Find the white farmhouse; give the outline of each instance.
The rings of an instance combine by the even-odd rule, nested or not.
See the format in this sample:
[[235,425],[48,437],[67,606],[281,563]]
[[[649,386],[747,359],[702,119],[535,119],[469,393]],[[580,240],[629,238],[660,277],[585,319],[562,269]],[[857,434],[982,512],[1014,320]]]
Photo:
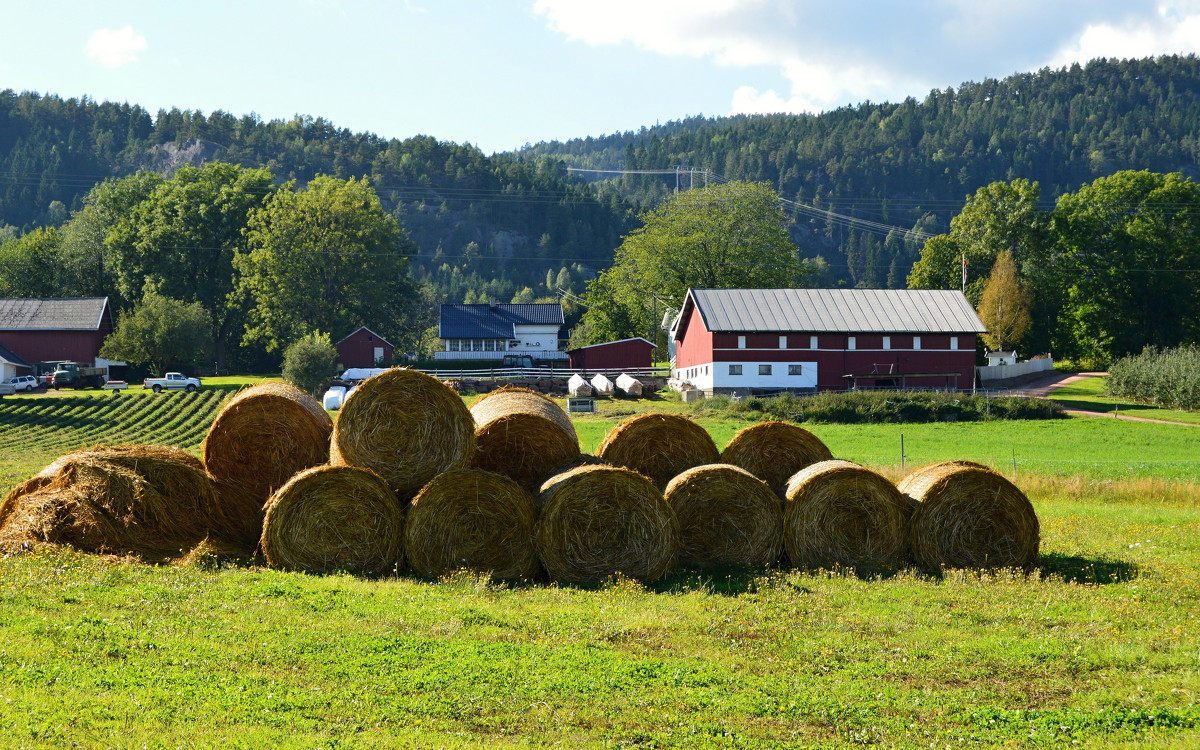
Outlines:
[[563,335],[564,317],[561,305],[557,303],[531,303],[527,304],[445,304],[440,307],[439,336],[442,342],[442,350],[435,353],[436,360],[471,360],[502,359],[507,355],[529,356],[534,360],[567,360]]

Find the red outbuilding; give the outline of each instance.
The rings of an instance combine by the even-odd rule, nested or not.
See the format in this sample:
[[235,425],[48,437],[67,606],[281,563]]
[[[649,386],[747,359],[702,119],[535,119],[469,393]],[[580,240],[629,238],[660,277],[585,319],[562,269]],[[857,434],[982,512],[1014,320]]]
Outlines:
[[338,354],[339,369],[352,368],[371,368],[392,363],[395,346],[376,333],[365,327],[362,326],[335,344]]
[[52,298],[48,299],[0,299],[0,343],[27,363],[34,364],[45,361],[73,361],[103,366],[108,363],[98,359],[103,340],[113,331],[113,320],[107,298]]
[[651,368],[653,361],[654,344],[640,337],[625,339],[582,347],[568,351],[569,367],[573,370],[592,372],[618,372],[623,370]]

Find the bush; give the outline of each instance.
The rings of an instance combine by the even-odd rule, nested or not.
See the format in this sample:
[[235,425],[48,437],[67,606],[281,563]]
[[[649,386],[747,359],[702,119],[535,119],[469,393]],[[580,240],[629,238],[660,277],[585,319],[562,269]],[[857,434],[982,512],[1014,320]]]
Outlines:
[[1172,408],[1191,410],[1200,409],[1200,348],[1190,345],[1175,349],[1160,350],[1154,347],[1147,347],[1141,354],[1116,360],[1109,369],[1108,390],[1111,395],[1139,402]]
[[1065,413],[1059,405],[1049,400],[1015,397],[990,397],[962,393],[907,391],[855,391],[851,392],[826,392],[811,396],[799,396],[789,393],[771,397],[751,397],[739,402],[732,401],[728,395],[717,395],[697,403],[694,410],[703,413],[722,413],[760,416],[797,422],[846,423],[908,423],[950,421],[971,421],[1048,419],[1064,417]]
[[283,355],[283,380],[315,396],[317,392],[334,373],[337,356],[337,352],[328,334],[316,332],[307,335],[288,346]]

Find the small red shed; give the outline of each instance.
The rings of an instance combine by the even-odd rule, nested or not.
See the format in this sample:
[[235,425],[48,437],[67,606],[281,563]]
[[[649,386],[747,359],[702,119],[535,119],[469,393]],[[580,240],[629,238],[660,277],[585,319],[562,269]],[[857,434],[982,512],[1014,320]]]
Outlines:
[[650,368],[653,363],[654,344],[642,337],[626,339],[582,347],[568,351],[569,365],[570,369],[592,372],[605,372],[632,369]]
[[338,355],[338,362],[341,368],[370,368],[393,362],[394,345],[364,326],[359,328],[335,344]]

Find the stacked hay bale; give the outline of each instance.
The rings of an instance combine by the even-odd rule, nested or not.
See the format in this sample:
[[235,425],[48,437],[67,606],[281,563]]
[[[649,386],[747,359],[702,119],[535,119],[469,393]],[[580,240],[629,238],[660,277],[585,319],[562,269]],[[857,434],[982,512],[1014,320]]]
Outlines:
[[593,395],[593,389],[586,379],[576,372],[568,380],[568,394],[573,397],[587,397]]
[[81,550],[105,554],[132,555],[151,563],[180,557],[208,537],[227,538],[231,532],[229,521],[223,515],[214,484],[197,458],[178,448],[130,445],[89,447],[66,454],[9,493],[0,504],[0,547],[12,549],[41,544],[68,545]]
[[782,543],[782,501],[767,483],[738,467],[726,464],[709,464],[688,469],[671,480],[666,489],[665,498],[678,517],[681,539],[680,564],[688,567],[709,568],[730,565],[755,566],[769,565],[778,561]]
[[262,549],[270,567],[309,572],[324,573],[342,570],[373,575],[397,573],[403,564],[404,513],[402,505],[386,482],[369,470],[344,466],[320,466],[303,471],[293,477],[273,494],[267,507],[261,540]]
[[641,396],[643,392],[643,384],[637,379],[625,373],[621,373],[615,380],[615,385],[618,390],[629,396]]
[[815,463],[832,459],[833,455],[823,442],[809,431],[793,424],[776,421],[768,421],[749,426],[738,431],[721,454],[721,461],[744,469],[768,483],[781,498],[786,494],[788,481],[797,472]]
[[537,492],[542,482],[555,468],[579,456],[579,440],[568,416],[555,402],[540,393],[518,388],[506,388],[492,392],[475,403],[470,410],[475,423],[475,442],[474,467],[508,476],[531,493]]
[[612,396],[614,392],[614,383],[605,375],[599,372],[591,379],[590,384],[596,394],[603,396]]
[[660,491],[645,477],[633,471],[612,466],[591,465],[577,467],[547,480],[538,497],[540,511],[535,534],[535,547],[546,571],[554,580],[566,582],[599,581],[616,573],[643,580],[654,580],[668,573],[676,562],[680,541],[678,520]]
[[1012,567],[1031,569],[1039,563],[1040,522],[1026,495],[1003,476],[984,465],[967,461],[952,461],[935,464],[918,469],[902,479],[898,486],[899,491],[911,499],[914,505],[909,537],[913,561],[923,569],[935,571],[947,568],[989,568]]
[[902,563],[907,547],[907,534],[910,511],[909,503],[890,481],[878,474],[854,463],[838,460],[828,460],[813,464],[796,473],[788,483],[783,519],[783,541],[786,554],[793,565],[803,568],[826,568],[837,567],[866,568],[895,567]]
[[496,473],[474,469],[458,469],[442,473],[426,484],[414,499],[408,513],[405,540],[408,559],[414,572],[423,577],[437,578],[461,569],[487,573],[498,579],[534,578],[541,568],[532,542],[537,512],[533,496],[510,478]]
[[224,512],[237,529],[234,537],[248,549],[253,549],[261,537],[264,508],[272,493],[298,472],[327,462],[332,422],[327,414],[309,394],[287,383],[264,383],[241,391],[223,407],[208,431],[202,447],[205,467],[216,481]]
[[597,451],[598,457],[648,476],[662,491],[675,476],[692,467],[719,462],[719,453],[709,433],[702,427],[686,417],[672,414],[650,413],[627,418],[608,432]]
[[331,463],[369,469],[383,478],[402,501],[408,502],[431,478],[444,471],[468,466],[475,451],[474,421],[461,397],[437,379],[415,370],[399,368],[386,371],[363,381],[342,406],[332,439]]

